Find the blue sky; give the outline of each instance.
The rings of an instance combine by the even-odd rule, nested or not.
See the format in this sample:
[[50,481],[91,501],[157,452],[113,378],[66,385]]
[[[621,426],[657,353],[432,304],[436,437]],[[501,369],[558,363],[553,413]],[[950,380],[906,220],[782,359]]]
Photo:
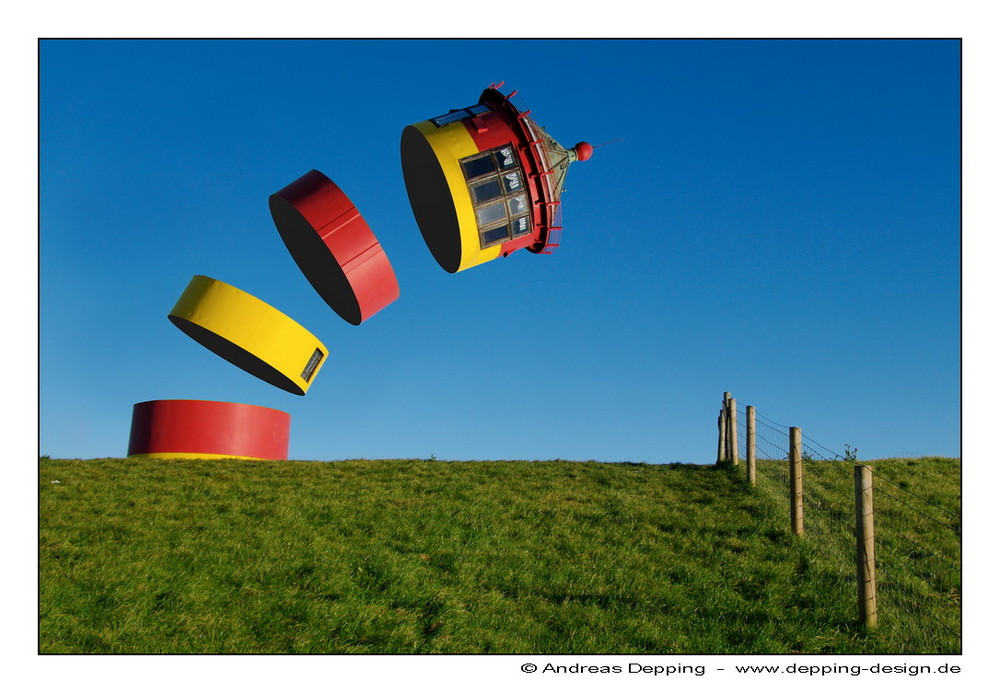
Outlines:
[[[723,391],[838,453],[847,442],[864,458],[960,454],[961,45],[949,40],[576,40],[68,41],[40,43],[39,453],[58,458],[124,457],[133,403],[154,399],[213,399],[274,407],[292,414],[290,458],[578,459],[713,463],[717,413]],[[439,269],[423,242],[408,206],[399,160],[399,135],[405,126],[475,102],[483,88],[501,79],[518,92],[535,117],[562,145],[616,141],[571,168],[565,187],[562,245],[552,256],[517,254],[453,275]],[[358,327],[345,323],[316,295],[282,245],[268,212],[267,196],[314,167],[329,176],[350,196],[381,242],[398,276],[401,298]],[[241,288],[283,311],[323,340],[332,354],[304,398],[278,390],[218,358],[173,327],[165,316],[194,274],[206,274]]]

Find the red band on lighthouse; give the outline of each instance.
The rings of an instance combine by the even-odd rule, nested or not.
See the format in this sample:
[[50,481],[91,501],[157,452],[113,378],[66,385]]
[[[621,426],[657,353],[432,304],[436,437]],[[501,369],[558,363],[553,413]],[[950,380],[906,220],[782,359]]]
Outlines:
[[374,234],[357,209],[341,189],[321,172],[312,170],[269,197],[269,205],[274,223],[292,257],[312,286],[334,311],[349,323],[358,325],[399,297],[399,288],[394,272],[385,253]]

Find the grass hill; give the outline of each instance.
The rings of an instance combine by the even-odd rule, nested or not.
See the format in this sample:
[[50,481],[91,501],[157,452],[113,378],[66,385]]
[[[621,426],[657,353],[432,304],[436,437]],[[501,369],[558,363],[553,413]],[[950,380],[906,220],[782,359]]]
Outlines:
[[[805,538],[788,533],[787,498],[765,479],[750,489],[739,470],[699,465],[566,462],[450,462],[433,460],[249,462],[236,460],[172,461],[101,459],[39,461],[40,650],[43,653],[877,653],[960,652],[957,597],[949,591],[943,604],[893,612],[891,589],[938,595],[942,586],[916,572],[890,589],[883,620],[896,626],[867,633],[857,627],[851,539],[845,553],[830,550],[830,532],[822,531],[807,513]],[[958,515],[959,460],[923,458],[919,460],[885,460],[872,464],[886,478]],[[916,537],[958,557],[958,537],[942,531]],[[944,623],[954,637],[928,636],[927,623]],[[807,479],[822,478],[823,469],[807,469]],[[879,521],[913,523],[913,515]],[[853,523],[853,496],[843,498]]]

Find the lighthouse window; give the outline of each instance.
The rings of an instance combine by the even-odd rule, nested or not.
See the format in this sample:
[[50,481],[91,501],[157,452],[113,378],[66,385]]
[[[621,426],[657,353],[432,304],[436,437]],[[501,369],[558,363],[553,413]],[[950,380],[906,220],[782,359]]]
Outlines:
[[486,247],[492,245],[499,241],[507,240],[509,237],[509,231],[507,226],[505,223],[504,225],[491,229],[486,230],[481,232],[481,246]]
[[493,177],[481,182],[477,182],[470,185],[470,190],[475,204],[491,200],[500,197],[502,194],[500,183],[497,178]]
[[456,110],[435,118],[430,119],[439,127],[455,122],[464,118],[469,117],[469,113],[464,108],[459,110]]
[[476,208],[477,223],[481,227],[489,226],[496,222],[506,220],[507,216],[503,199]]
[[301,375],[301,378],[307,382],[311,379],[319,363],[323,357],[323,352],[319,349],[315,349],[314,353],[312,354]]
[[450,111],[449,113],[430,119],[434,124],[439,127],[467,118],[482,114],[489,111],[489,107],[482,104],[477,104],[467,108]]
[[525,180],[516,149],[512,144],[506,144],[459,160],[467,183],[471,199],[476,215],[477,225],[480,231],[481,247],[485,248],[532,232],[532,227],[530,215],[531,203],[525,188]]
[[520,236],[530,232],[530,225],[528,217],[524,216],[513,220],[511,223],[511,227],[513,236]]
[[507,146],[499,148],[496,152],[497,159],[501,169],[509,169],[517,166],[516,154],[513,146]]
[[463,172],[467,181],[484,175],[496,173],[496,169],[491,155],[487,152],[486,154],[475,157],[471,157],[462,161]]
[[506,173],[502,176],[504,183],[505,192],[510,193],[520,192],[522,189],[521,177],[518,171],[513,171],[515,172]]

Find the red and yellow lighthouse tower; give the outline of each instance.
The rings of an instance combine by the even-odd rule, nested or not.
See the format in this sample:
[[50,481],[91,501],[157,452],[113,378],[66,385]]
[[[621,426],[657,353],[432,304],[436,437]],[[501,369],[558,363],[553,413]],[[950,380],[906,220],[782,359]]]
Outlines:
[[405,127],[401,137],[402,170],[412,211],[429,250],[444,270],[454,273],[525,248],[534,253],[550,253],[558,244],[558,234],[561,229],[561,195],[567,170],[572,162],[590,159],[593,147],[584,141],[567,150],[559,144],[523,110],[510,101],[516,92],[504,96],[499,90],[503,83],[489,86],[474,105]]

